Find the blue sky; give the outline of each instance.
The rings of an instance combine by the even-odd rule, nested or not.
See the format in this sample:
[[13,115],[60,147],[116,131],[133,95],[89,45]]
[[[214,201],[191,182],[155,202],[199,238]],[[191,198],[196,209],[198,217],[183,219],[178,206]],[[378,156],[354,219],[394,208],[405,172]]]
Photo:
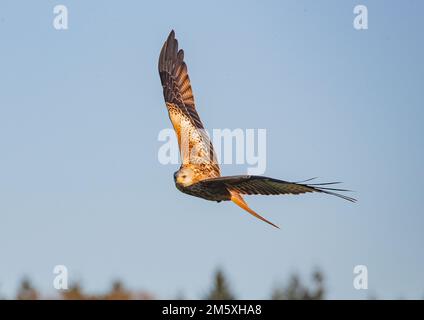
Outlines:
[[[173,1],[144,4],[138,1],[17,1],[0,2],[0,156],[0,295],[12,296],[21,278],[26,275],[46,294],[53,294],[53,267],[58,264],[67,265],[71,281],[79,281],[92,292],[107,290],[112,279],[120,278],[131,288],[145,288],[161,298],[173,298],[179,291],[189,298],[199,298],[208,289],[212,272],[220,265],[226,271],[238,298],[268,298],[272,288],[296,271],[306,279],[316,265],[324,271],[330,298],[423,298],[424,278],[422,187],[424,155],[423,103],[424,49],[422,37],[424,4],[420,1],[224,1],[204,3],[197,1]],[[208,128],[267,128],[267,175],[286,180],[300,180],[317,176],[324,180],[342,180],[360,201],[355,204],[322,195],[247,198],[252,207],[283,228],[278,231],[254,219],[230,203],[218,204],[186,196],[175,189],[172,175],[178,165],[161,165],[157,160],[159,130],[169,127],[156,65],[160,49],[170,30],[174,29],[187,61],[199,113]],[[369,30],[359,32],[352,27],[354,5],[366,4],[369,12]],[[65,4],[69,11],[69,30],[59,32],[52,27],[54,5]],[[353,267],[359,264],[368,266],[369,290],[358,291],[353,288]],[[222,168],[224,174],[245,173],[245,165],[227,165]]]

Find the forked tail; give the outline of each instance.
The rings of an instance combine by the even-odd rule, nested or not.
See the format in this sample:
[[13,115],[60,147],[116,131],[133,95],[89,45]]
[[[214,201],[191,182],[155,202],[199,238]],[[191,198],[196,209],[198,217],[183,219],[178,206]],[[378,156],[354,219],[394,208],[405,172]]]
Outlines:
[[279,229],[281,229],[279,227],[266,219],[251,209],[244,200],[240,194],[234,191],[230,191],[231,195],[231,201],[255,217]]

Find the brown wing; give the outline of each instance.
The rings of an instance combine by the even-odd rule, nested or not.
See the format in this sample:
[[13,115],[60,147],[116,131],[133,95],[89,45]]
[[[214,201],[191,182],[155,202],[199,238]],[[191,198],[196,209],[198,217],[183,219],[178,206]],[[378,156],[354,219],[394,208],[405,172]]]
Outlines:
[[339,191],[343,192],[348,190],[325,187],[327,185],[337,184],[336,183],[306,184],[289,182],[261,176],[255,176],[243,175],[241,176],[232,176],[215,178],[204,180],[200,182],[204,187],[218,187],[220,186],[229,190],[237,192],[244,195],[262,195],[299,194],[314,192],[319,192],[333,195],[352,202],[356,202],[356,199],[334,192],[335,191]]
[[176,132],[180,148],[182,162],[185,164],[206,164],[209,171],[207,176],[212,177],[216,177],[220,176],[220,171],[212,144],[206,132],[195,107],[194,98],[186,65],[184,61],[184,53],[182,49],[178,50],[178,42],[175,38],[175,32],[172,30],[162,48],[159,59],[159,72],[161,81],[163,88],[163,92],[170,119]]

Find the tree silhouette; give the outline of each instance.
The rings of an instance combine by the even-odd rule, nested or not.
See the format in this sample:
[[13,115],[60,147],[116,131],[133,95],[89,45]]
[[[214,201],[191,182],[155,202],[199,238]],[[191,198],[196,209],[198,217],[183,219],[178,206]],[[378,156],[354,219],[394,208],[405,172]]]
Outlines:
[[233,300],[235,299],[234,295],[230,291],[228,283],[222,270],[218,269],[215,273],[213,280],[213,284],[211,290],[210,288],[210,292],[206,295],[205,299],[210,300]]
[[[130,290],[119,280],[115,280],[107,292],[95,294],[87,294],[79,283],[72,284],[69,289],[59,291],[55,298],[66,300],[142,300],[155,299],[155,296],[149,292],[141,290]],[[315,270],[312,274],[312,286],[303,284],[298,274],[294,274],[290,277],[287,285],[277,287],[272,291],[271,298],[277,300],[317,300],[324,299],[326,293],[324,283],[324,277],[321,271]],[[232,300],[236,299],[231,289],[227,278],[222,269],[218,268],[212,275],[212,284],[204,299],[211,300]],[[16,299],[23,300],[34,300],[43,298],[32,284],[28,278],[23,278],[17,290]],[[180,292],[176,299],[184,299],[184,295]]]
[[90,298],[84,294],[81,285],[78,283],[75,284],[70,286],[71,287],[67,290],[61,291],[61,298],[64,300],[86,300]]
[[124,287],[123,283],[119,280],[117,280],[113,282],[112,286],[111,291],[107,293],[104,297],[105,300],[131,300],[132,298],[132,293]]
[[101,294],[88,294],[83,291],[82,286],[78,283],[71,286],[69,290],[63,291],[61,293],[61,299],[68,300],[134,300],[150,300],[154,299],[154,295],[148,292],[144,291],[131,291],[124,286],[123,282],[119,280],[115,280],[112,284],[111,288],[108,292]]
[[270,299],[277,300],[321,300],[325,298],[324,279],[323,274],[319,270],[315,270],[312,275],[312,279],[314,283],[315,288],[311,289],[303,285],[298,275],[292,275],[290,279],[287,287],[282,287],[274,289]]
[[21,282],[19,287],[18,290],[16,297],[17,300],[36,300],[39,298],[39,294],[35,288],[32,285],[29,279],[28,278],[24,278]]

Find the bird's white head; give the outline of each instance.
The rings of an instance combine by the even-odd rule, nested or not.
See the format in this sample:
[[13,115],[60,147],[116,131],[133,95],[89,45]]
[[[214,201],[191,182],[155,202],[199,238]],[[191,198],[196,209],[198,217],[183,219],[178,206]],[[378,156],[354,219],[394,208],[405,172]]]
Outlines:
[[194,183],[194,177],[195,177],[193,169],[189,167],[181,167],[179,170],[174,173],[174,179],[175,183],[184,187],[190,186],[190,185]]

